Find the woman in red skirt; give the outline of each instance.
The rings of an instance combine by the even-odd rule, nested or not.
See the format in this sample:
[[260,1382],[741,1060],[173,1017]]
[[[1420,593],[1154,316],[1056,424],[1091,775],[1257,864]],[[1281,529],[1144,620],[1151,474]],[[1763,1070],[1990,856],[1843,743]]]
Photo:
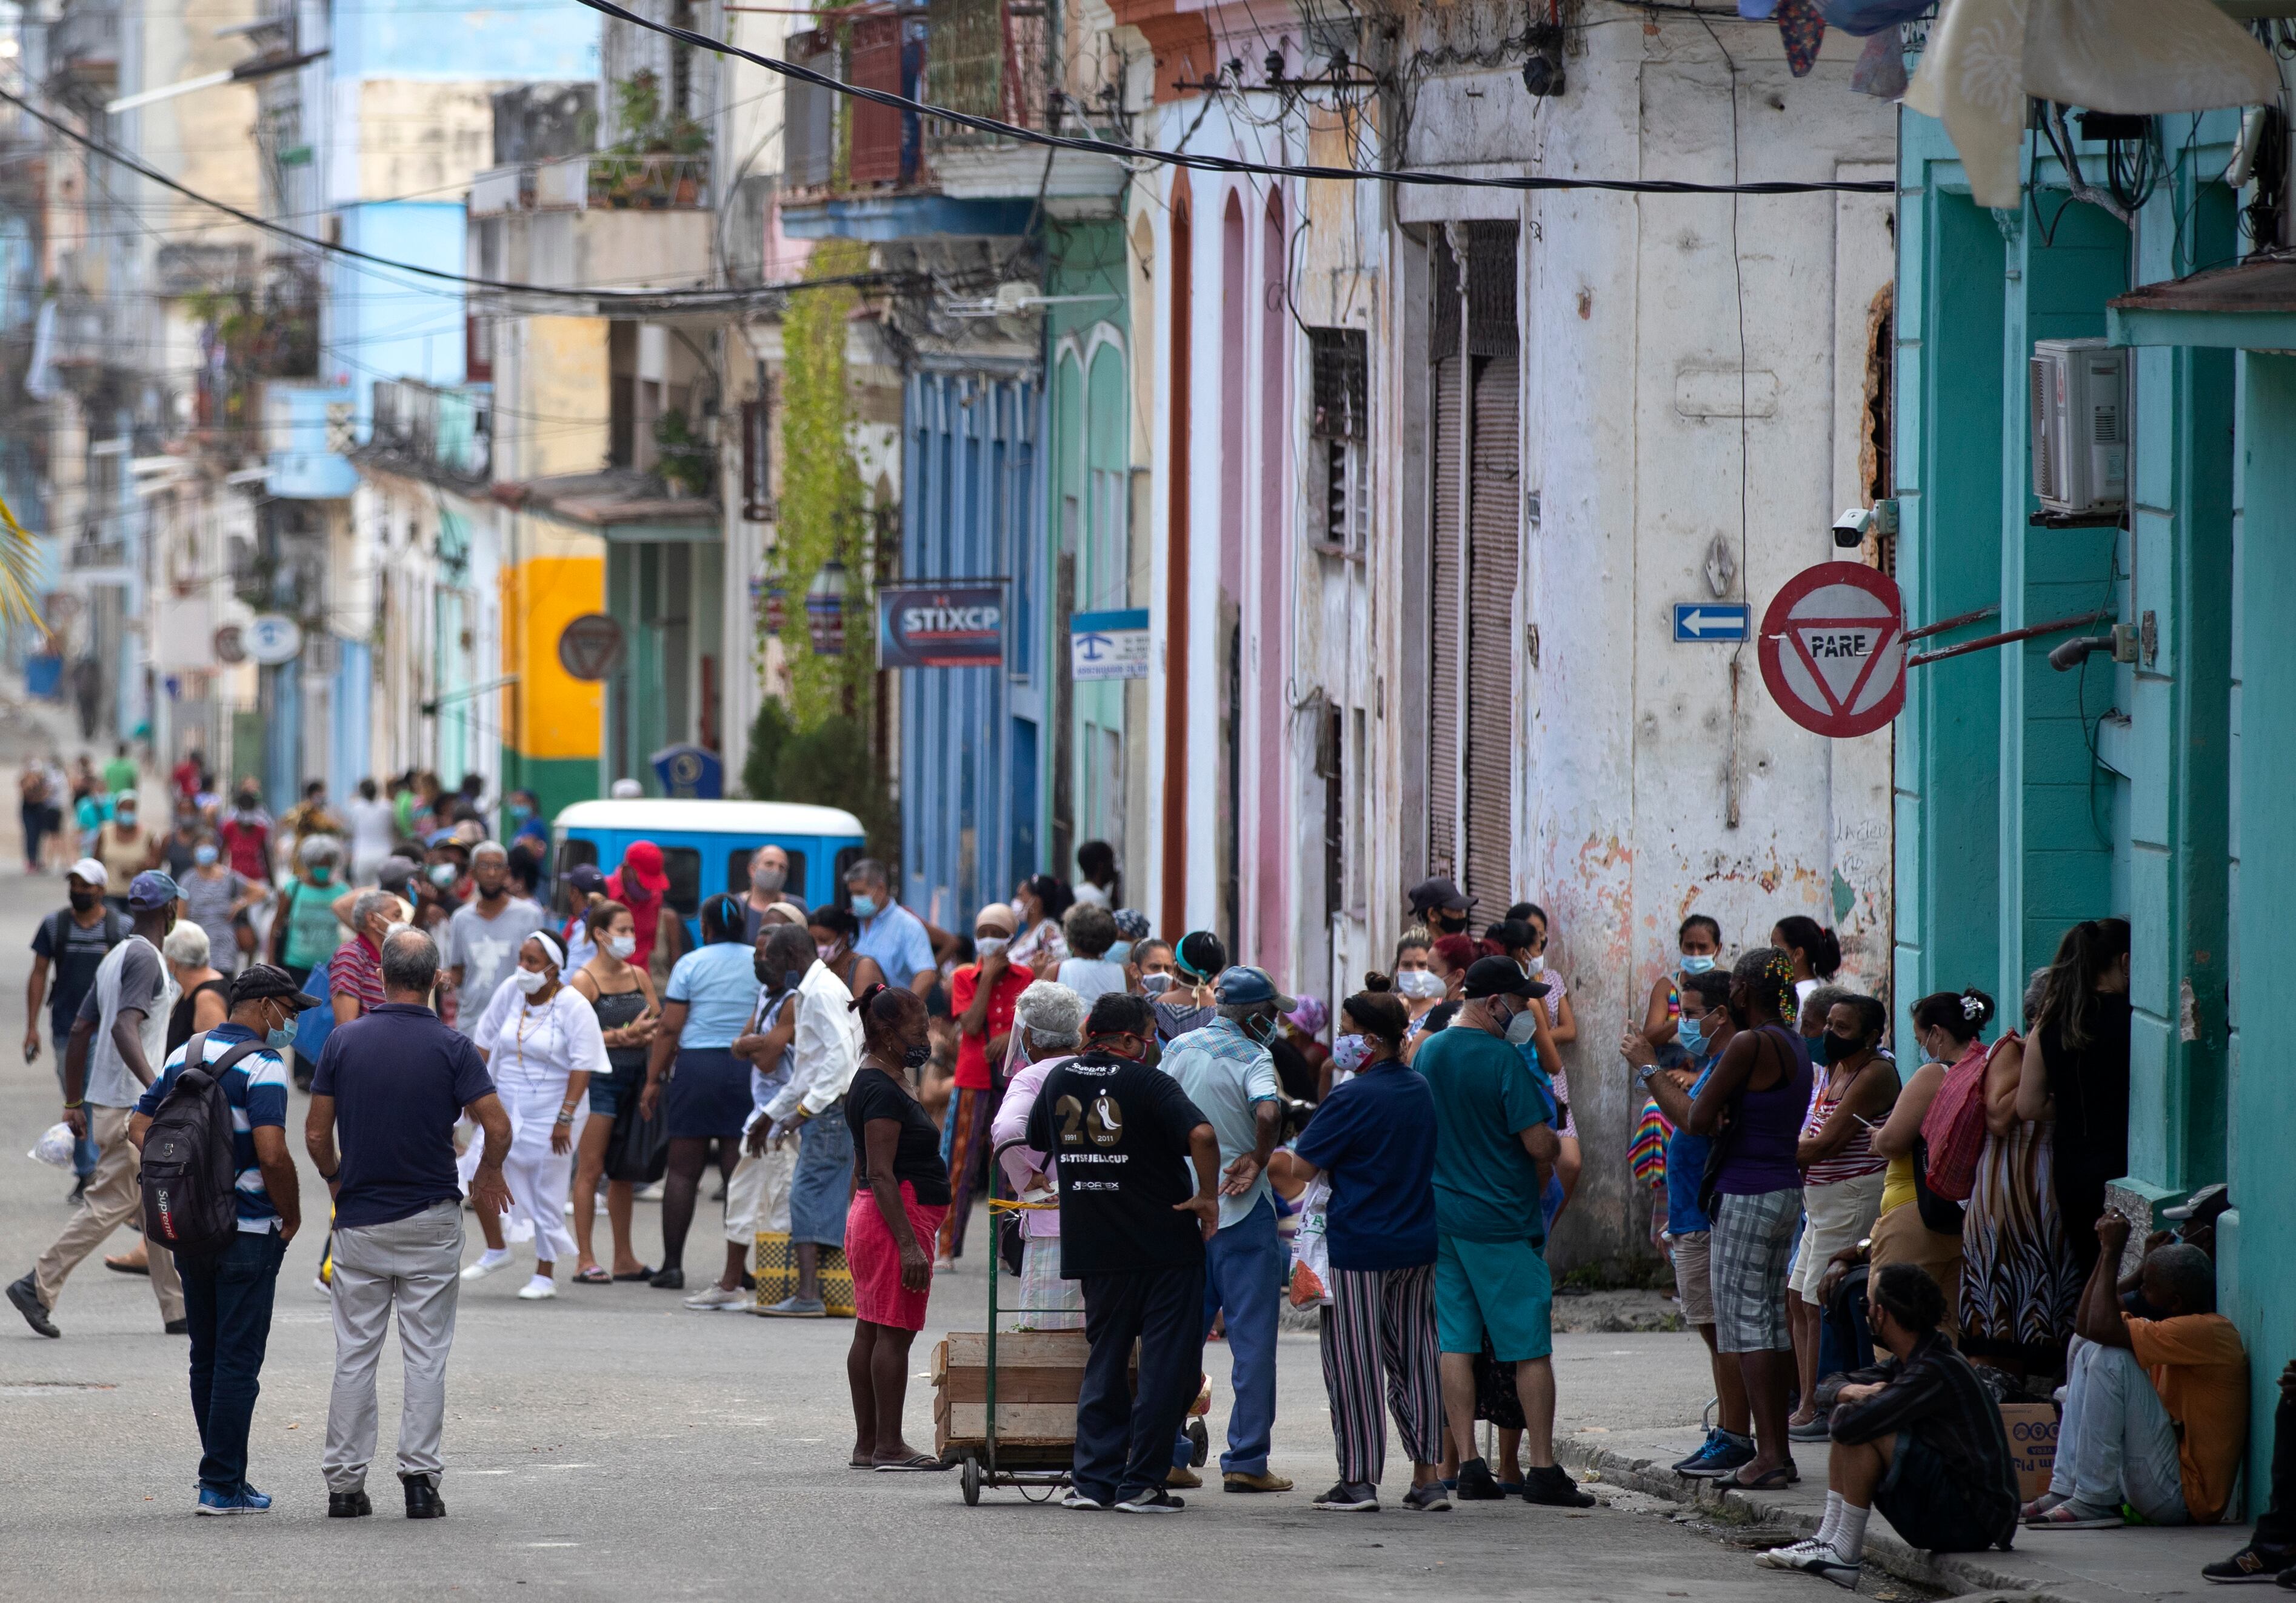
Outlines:
[[855,1190],[846,1225],[846,1251],[855,1286],[857,1321],[847,1364],[857,1427],[851,1464],[883,1471],[933,1469],[939,1461],[906,1444],[902,1425],[911,1344],[925,1321],[933,1267],[927,1244],[934,1241],[952,1197],[937,1128],[914,1095],[914,1076],[930,1057],[926,1004],[914,991],[878,984],[868,986],[852,1006],[861,1016],[864,1041],[860,1062],[844,1100],[856,1156]]

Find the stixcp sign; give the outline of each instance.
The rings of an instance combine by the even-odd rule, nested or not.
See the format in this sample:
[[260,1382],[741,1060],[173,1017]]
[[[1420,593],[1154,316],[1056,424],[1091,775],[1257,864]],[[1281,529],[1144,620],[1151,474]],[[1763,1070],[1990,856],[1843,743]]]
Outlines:
[[918,668],[995,667],[1003,661],[1004,586],[1001,581],[971,581],[936,585],[901,585],[881,587],[878,592],[878,664],[882,668]]

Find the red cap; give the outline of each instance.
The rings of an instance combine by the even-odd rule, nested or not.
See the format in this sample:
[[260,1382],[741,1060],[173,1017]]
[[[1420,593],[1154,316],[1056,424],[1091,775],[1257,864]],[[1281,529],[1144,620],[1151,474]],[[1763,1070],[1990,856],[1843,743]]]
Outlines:
[[664,868],[661,851],[657,844],[646,840],[632,842],[625,853],[621,869],[652,891],[659,895],[667,888],[668,882]]

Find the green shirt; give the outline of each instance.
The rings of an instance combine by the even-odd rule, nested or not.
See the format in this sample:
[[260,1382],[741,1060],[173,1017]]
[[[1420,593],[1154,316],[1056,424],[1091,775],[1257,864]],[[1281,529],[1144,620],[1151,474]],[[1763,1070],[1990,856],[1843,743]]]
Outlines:
[[102,780],[107,790],[115,795],[124,792],[134,793],[141,781],[139,771],[133,760],[124,757],[116,757],[107,763],[102,772]]
[[1420,1043],[1411,1064],[1434,1092],[1438,1139],[1433,1176],[1438,1233],[1472,1242],[1538,1241],[1544,1235],[1537,1168],[1519,1139],[1521,1132],[1547,1122],[1546,1106],[1520,1051],[1502,1037],[1470,1026],[1456,1025]]
[[307,969],[329,961],[348,934],[332,912],[332,901],[341,894],[340,886],[316,886],[298,879],[287,887],[288,910],[284,915],[289,920],[283,957],[286,967]]

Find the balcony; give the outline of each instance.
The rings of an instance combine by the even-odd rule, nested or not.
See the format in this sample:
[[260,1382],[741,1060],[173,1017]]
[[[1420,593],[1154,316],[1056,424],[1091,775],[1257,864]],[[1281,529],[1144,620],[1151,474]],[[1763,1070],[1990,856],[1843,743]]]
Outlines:
[[111,90],[118,86],[122,29],[119,12],[106,0],[75,0],[49,28],[48,52],[51,76],[62,87],[86,91]]
[[[981,235],[1019,232],[1039,195],[1070,210],[1113,207],[1126,175],[1112,159],[1079,154],[1055,154],[1048,173],[1043,146],[839,96],[827,89],[791,82],[786,90],[783,228],[794,237],[851,236],[882,241],[933,233]],[[847,83],[881,88],[1026,128],[1051,128],[1054,102],[1046,58],[1047,17],[1043,0],[927,0],[921,18],[912,8],[882,7],[845,13],[836,25],[791,37],[786,56]],[[1060,124],[1066,132],[1083,127],[1071,113]]]
[[474,177],[469,204],[472,223],[499,232],[482,238],[477,268],[484,277],[504,277],[556,287],[680,288],[707,282],[711,270],[711,162],[708,153],[616,153],[610,151],[496,168]]
[[267,448],[265,492],[275,499],[291,501],[345,499],[355,490],[358,477],[348,456],[353,430],[353,396],[348,384],[275,382],[265,385],[262,395],[264,437]]
[[373,421],[369,441],[354,454],[359,462],[413,472],[434,481],[472,487],[485,484],[491,470],[491,384],[439,387],[412,379],[376,380],[373,394]]

